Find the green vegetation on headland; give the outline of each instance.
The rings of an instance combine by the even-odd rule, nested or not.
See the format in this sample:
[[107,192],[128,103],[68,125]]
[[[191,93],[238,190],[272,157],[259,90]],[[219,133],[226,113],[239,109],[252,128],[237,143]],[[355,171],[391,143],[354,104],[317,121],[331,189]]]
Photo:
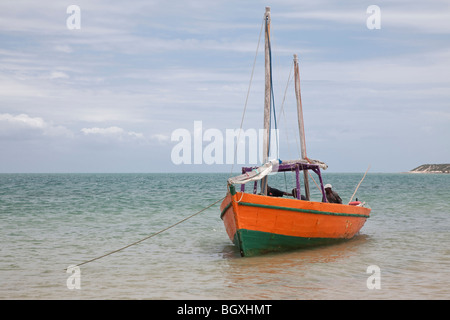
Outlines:
[[424,164],[420,166],[409,171],[411,173],[450,173],[450,164]]

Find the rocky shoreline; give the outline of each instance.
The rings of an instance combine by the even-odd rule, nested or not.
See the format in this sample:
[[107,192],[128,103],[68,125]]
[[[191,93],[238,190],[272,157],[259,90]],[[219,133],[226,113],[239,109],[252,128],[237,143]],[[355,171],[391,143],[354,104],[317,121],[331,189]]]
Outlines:
[[450,164],[425,164],[420,166],[409,171],[409,173],[444,173],[449,174],[450,172]]

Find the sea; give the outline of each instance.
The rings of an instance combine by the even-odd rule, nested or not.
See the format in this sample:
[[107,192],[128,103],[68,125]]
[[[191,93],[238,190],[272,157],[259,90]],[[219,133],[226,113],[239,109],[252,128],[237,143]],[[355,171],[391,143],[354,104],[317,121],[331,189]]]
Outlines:
[[[359,233],[353,239],[336,244],[253,257],[241,257],[227,235],[220,217],[219,203],[202,210],[225,196],[228,173],[129,173],[125,174],[0,174],[0,299],[17,300],[111,300],[345,300],[450,299],[450,174],[368,173],[360,185],[353,200],[357,198],[372,209],[371,215]],[[331,183],[344,202],[349,201],[364,173],[331,173],[323,172],[324,183]],[[295,185],[293,175],[279,173],[269,177],[269,186],[290,191]],[[316,179],[310,181],[313,201],[321,197],[315,185]]]

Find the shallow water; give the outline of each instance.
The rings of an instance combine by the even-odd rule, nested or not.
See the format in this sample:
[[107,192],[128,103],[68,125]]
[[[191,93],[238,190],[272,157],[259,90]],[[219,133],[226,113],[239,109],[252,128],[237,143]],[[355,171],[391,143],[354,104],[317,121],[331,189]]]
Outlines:
[[[0,174],[0,299],[7,299],[450,299],[450,205],[449,201],[450,175],[374,174],[368,173],[356,196],[372,208],[371,217],[356,237],[348,242],[316,248],[242,259],[228,238],[222,223],[218,204],[193,218],[139,244],[80,267],[80,289],[68,289],[67,280],[71,276],[64,268],[102,255],[151,235],[202,209],[225,195],[227,174]],[[348,201],[363,174],[349,174],[325,173],[324,181],[331,184],[344,201]],[[293,188],[293,177],[278,174],[269,178],[271,186],[289,190]],[[369,289],[367,268],[374,265],[379,268],[380,289]],[[319,194],[311,181],[313,199],[319,199]]]

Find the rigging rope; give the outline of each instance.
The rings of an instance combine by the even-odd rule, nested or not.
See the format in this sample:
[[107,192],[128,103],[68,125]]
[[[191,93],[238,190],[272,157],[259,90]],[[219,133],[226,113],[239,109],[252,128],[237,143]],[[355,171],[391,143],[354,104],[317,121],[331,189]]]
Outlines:
[[[288,154],[292,154],[290,148],[289,136],[288,131],[288,123],[286,119],[285,111],[284,110],[284,106],[287,94],[287,91],[291,81],[291,76],[294,65],[292,61],[289,74],[285,89],[283,98],[278,117],[280,119],[282,114],[284,120],[286,129],[285,129],[287,145],[288,149]],[[297,148],[298,156],[300,156],[300,150],[298,146],[297,135],[294,134],[295,139]]]
[[262,21],[256,51],[254,60],[250,79],[248,88],[242,116],[241,121],[240,128],[238,134],[237,140],[234,152],[234,160],[232,164],[230,175],[230,178],[233,172],[234,164],[236,162],[237,154],[237,148],[239,143],[241,131],[243,126],[243,123],[247,106],[250,91],[253,77],[257,58],[258,53],[259,49],[260,41],[264,24],[264,19],[262,19]]
[[[130,247],[138,244],[153,237],[166,231],[174,227],[179,224],[180,224],[210,208],[211,207],[224,199],[225,199],[225,195],[224,197],[216,201],[199,211],[173,224],[163,229],[144,238],[132,243],[120,248],[100,256],[83,262],[73,266],[70,266],[70,268],[77,267],[100,259],[105,257],[123,250]],[[69,268],[65,269],[66,270]]]

